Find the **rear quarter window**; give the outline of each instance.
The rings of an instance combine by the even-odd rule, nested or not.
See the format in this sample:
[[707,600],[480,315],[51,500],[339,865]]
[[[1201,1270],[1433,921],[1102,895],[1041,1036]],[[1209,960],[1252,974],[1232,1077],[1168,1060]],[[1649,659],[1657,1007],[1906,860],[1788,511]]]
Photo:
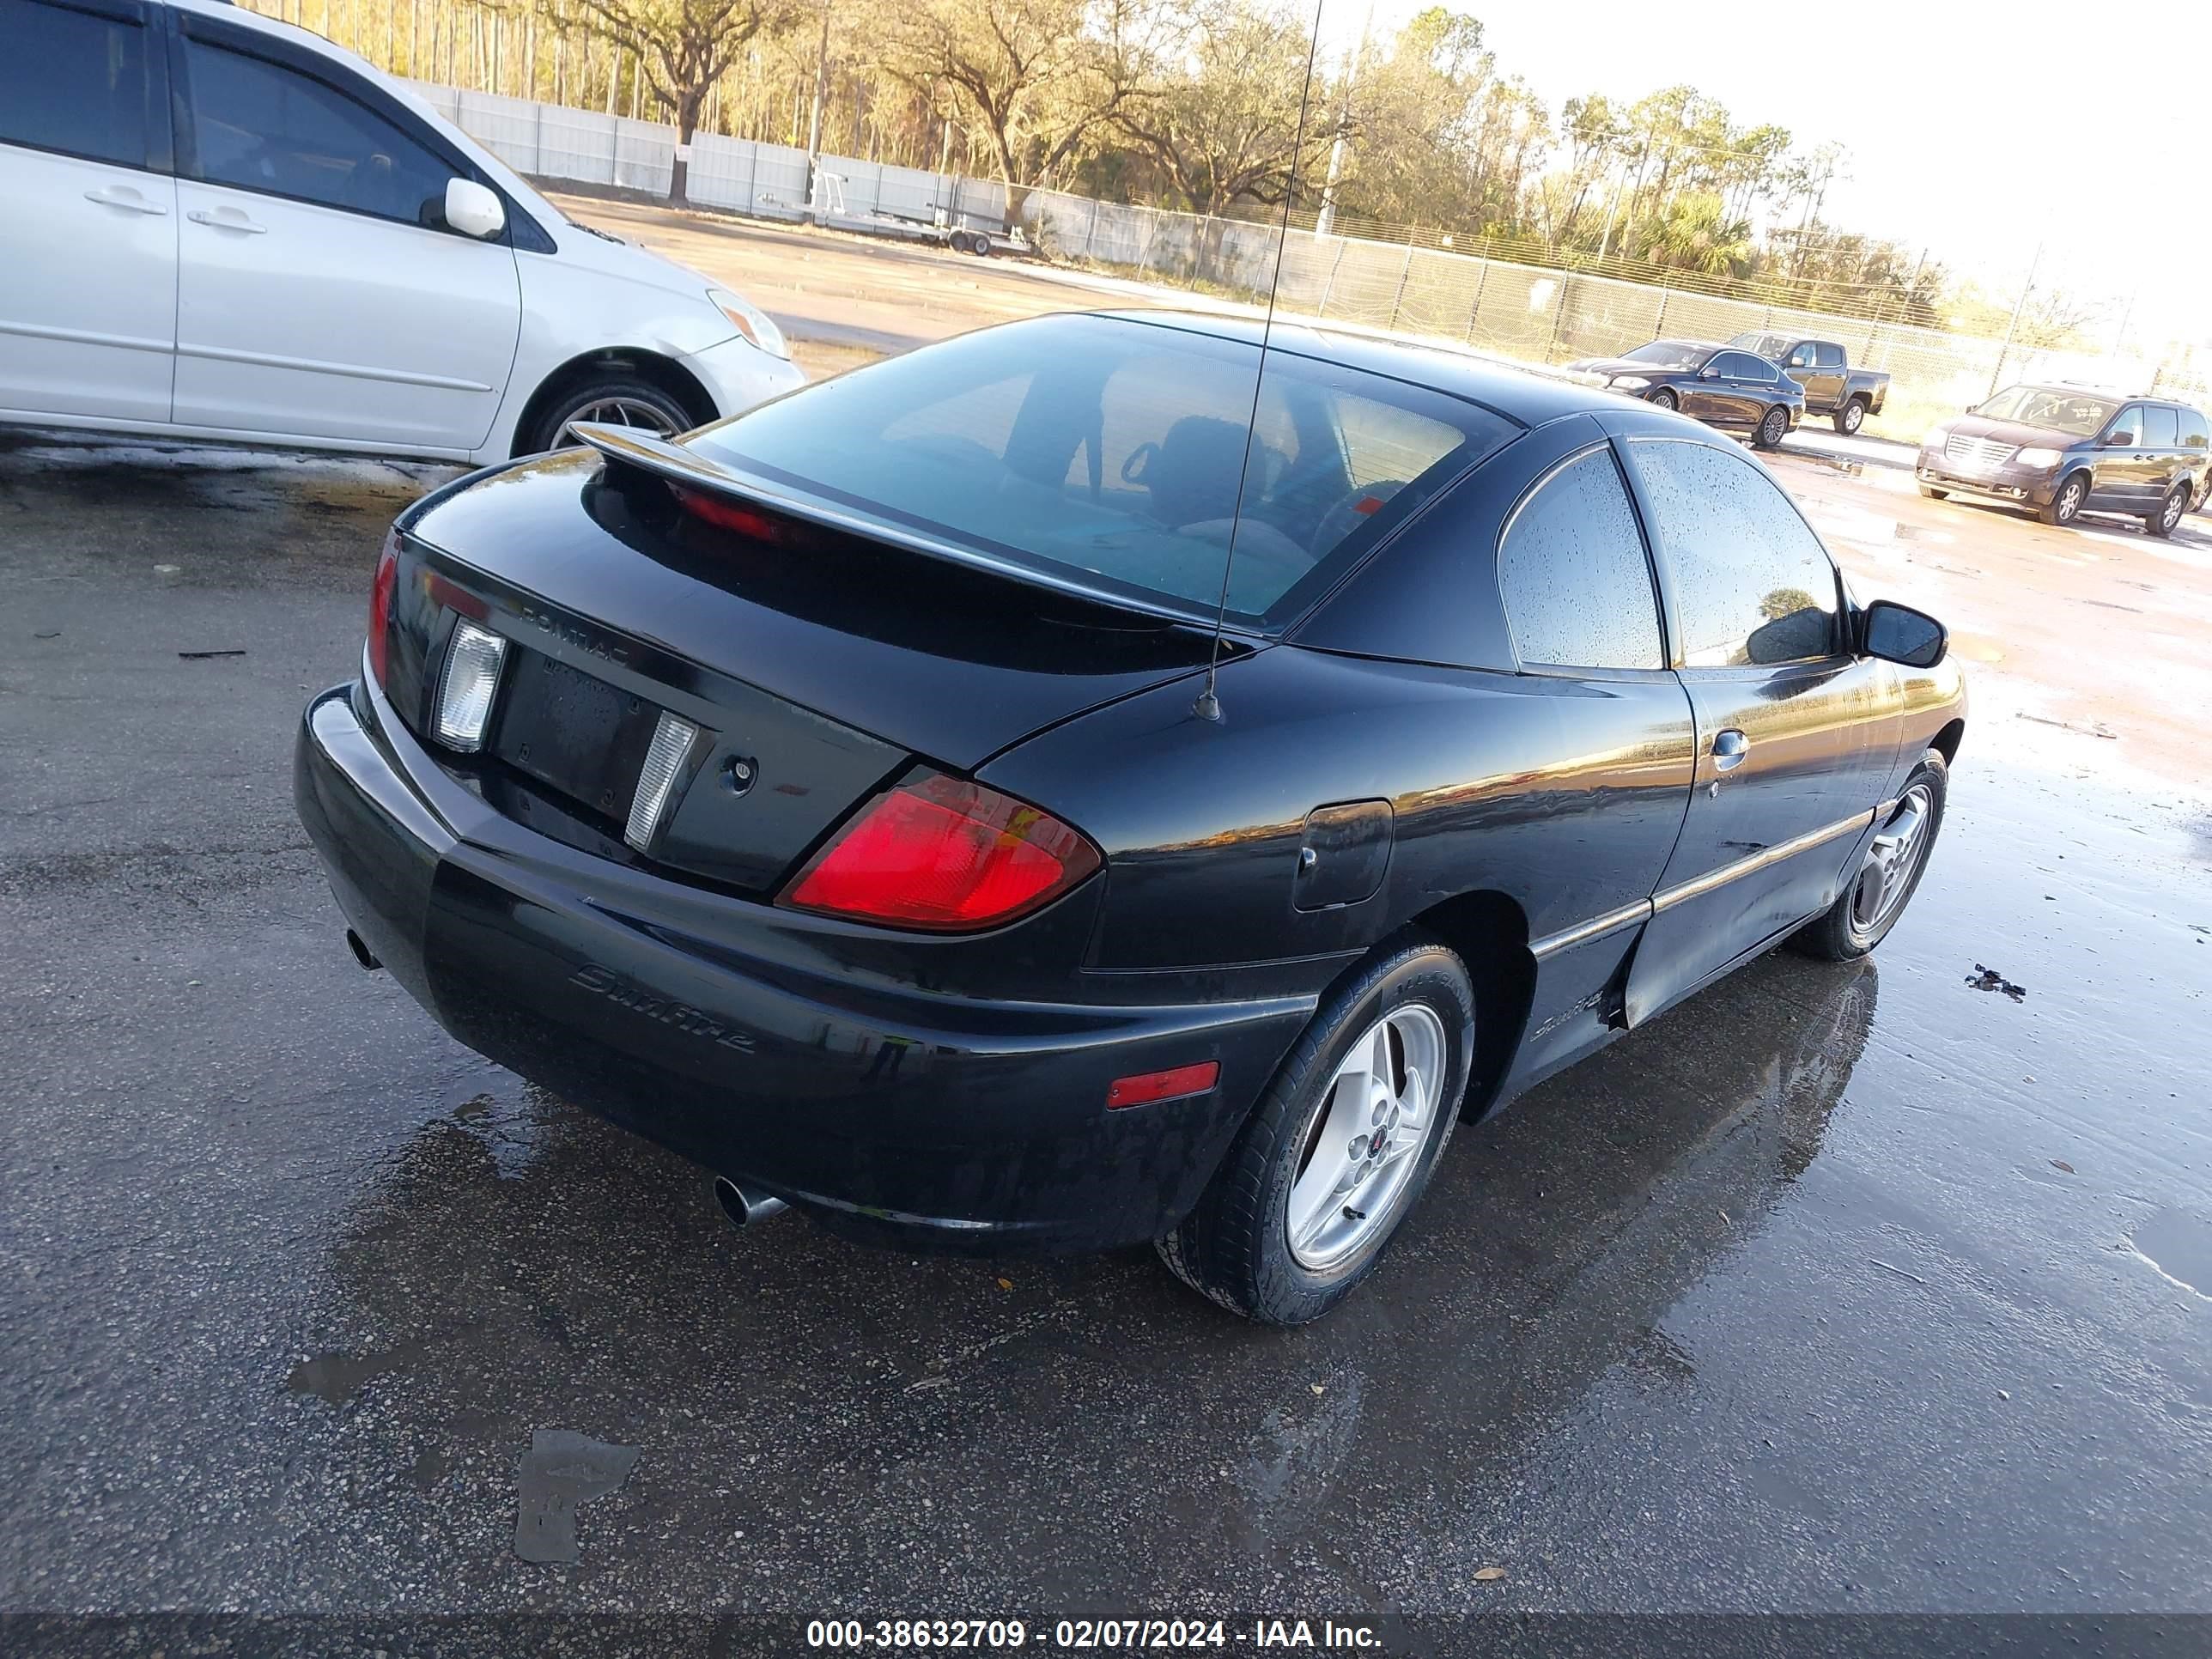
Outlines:
[[1665,667],[1656,598],[1642,533],[1611,450],[1601,446],[1571,459],[1545,478],[1515,513],[1501,542],[1498,562],[1501,595],[1518,655],[1523,663],[1549,665],[1656,670]]
[[2208,441],[2212,441],[2212,432],[2209,432],[2206,418],[2201,412],[2192,408],[2185,408],[2179,412],[2180,447],[2201,451],[2208,448]]

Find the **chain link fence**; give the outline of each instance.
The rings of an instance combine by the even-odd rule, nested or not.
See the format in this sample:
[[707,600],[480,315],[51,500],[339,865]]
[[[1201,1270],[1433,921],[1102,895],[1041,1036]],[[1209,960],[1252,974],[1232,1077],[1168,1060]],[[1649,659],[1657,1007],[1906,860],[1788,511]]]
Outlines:
[[2177,345],[2116,353],[2051,349],[1866,318],[1841,315],[1469,253],[1408,240],[1395,242],[1188,215],[1036,191],[1023,205],[1032,240],[1050,256],[1262,304],[1273,280],[1277,313],[1444,341],[1520,361],[1552,364],[1621,352],[1661,336],[1720,341],[1748,331],[1800,333],[1842,343],[1855,365],[1887,372],[1893,379],[1886,408],[1873,429],[1913,437],[1935,420],[1986,398],[1996,382],[2031,379],[2081,380],[2203,401],[2212,397],[2212,351]]
[[[1662,336],[1721,341],[1747,331],[1802,333],[1842,343],[1854,363],[1892,375],[1887,405],[1869,429],[1904,438],[1984,397],[2002,380],[2070,380],[2212,402],[2212,350],[2177,345],[2100,353],[2051,349],[1860,317],[1840,315],[1455,250],[1409,234],[1396,241],[1124,205],[1040,190],[1026,191],[1015,216],[1029,240],[1047,256],[1182,290],[1263,305],[1273,283],[1277,313],[1452,343],[1527,362],[1553,364],[1626,350]],[[687,191],[693,204],[790,222],[814,217],[837,228],[922,236],[950,228],[1010,229],[1007,190],[994,182],[827,155],[811,175],[805,149],[703,134],[693,140]],[[501,95],[412,82],[418,95],[516,170],[530,176],[665,195],[670,184],[677,135],[663,125]]]

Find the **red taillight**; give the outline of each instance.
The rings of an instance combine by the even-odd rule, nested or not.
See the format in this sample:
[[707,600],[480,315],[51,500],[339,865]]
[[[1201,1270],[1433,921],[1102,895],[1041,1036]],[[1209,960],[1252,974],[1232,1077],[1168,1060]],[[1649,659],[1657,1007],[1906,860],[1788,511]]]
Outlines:
[[1045,904],[1090,875],[1100,865],[1100,854],[1084,836],[1040,810],[974,783],[933,774],[904,782],[876,798],[817,854],[785,896],[793,908],[937,932],[975,930],[1009,921]]
[[1121,1078],[1110,1084],[1106,1103],[1109,1110],[1206,1092],[1217,1085],[1219,1072],[1218,1062],[1210,1060],[1156,1072]]
[[396,532],[388,534],[381,550],[374,572],[368,631],[368,651],[370,671],[379,687],[386,684],[388,658],[388,627],[396,586],[398,544]]

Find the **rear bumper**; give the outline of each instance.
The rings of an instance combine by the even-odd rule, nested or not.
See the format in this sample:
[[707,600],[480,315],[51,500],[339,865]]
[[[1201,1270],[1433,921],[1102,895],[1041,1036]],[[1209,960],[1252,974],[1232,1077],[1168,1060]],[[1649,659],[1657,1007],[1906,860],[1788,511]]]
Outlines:
[[[580,854],[500,818],[422,750],[366,682],[323,693],[306,709],[295,750],[295,801],[348,921],[415,1000],[460,1042],[563,1097],[732,1178],[789,1200],[842,1230],[936,1249],[1098,1249],[1158,1237],[1194,1206],[1251,1103],[1311,1013],[1315,998],[1276,996],[1242,1001],[1133,1001],[1146,988],[1128,975],[1110,975],[1112,1001],[1019,1003],[967,999],[839,969],[835,943],[847,927],[720,896]],[[1114,1078],[1212,1059],[1221,1065],[1219,1085],[1206,1095],[1108,1112],[1105,1093]]]

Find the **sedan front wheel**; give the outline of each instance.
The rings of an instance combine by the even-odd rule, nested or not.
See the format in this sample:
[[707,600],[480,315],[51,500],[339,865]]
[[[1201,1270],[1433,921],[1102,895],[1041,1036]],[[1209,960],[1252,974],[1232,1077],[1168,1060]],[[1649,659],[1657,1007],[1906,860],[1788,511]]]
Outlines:
[[1899,799],[1886,809],[1862,857],[1858,869],[1832,907],[1800,930],[1789,942],[1801,953],[1834,961],[1855,960],[1869,953],[1895,925],[1914,894],[1941,826],[1948,790],[1948,768],[1941,751],[1930,749],[1908,778]]
[[1460,957],[1440,944],[1409,934],[1395,948],[1388,946],[1325,1002],[1275,1077],[1191,1215],[1158,1247],[1176,1276],[1224,1307],[1265,1323],[1289,1326],[1309,1322],[1331,1310],[1373,1268],[1419,1198],[1449,1137],[1467,1084],[1476,1018],[1472,985]]

